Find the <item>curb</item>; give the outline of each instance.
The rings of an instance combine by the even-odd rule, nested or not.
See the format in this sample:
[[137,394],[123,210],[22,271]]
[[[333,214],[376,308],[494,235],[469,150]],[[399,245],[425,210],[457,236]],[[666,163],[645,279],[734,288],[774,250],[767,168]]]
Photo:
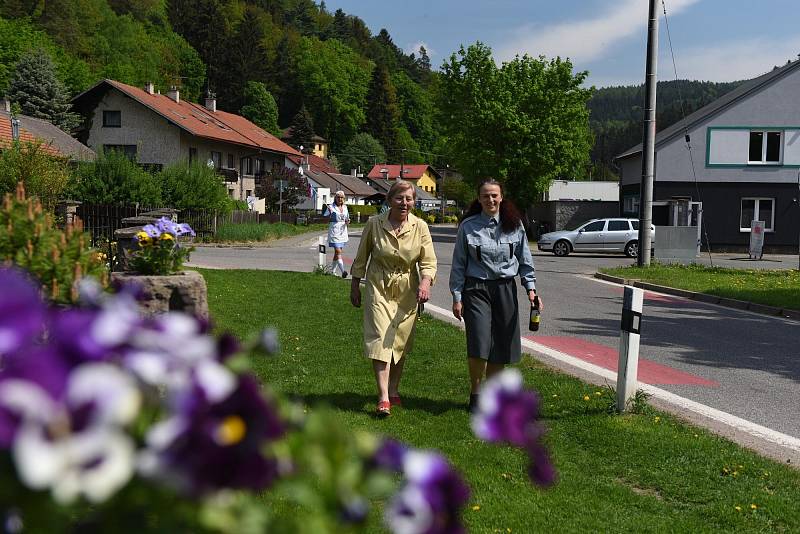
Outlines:
[[777,307],[746,301],[723,297],[660,285],[608,275],[604,273],[596,272],[594,278],[622,285],[631,285],[646,290],[682,297],[700,302],[722,306],[785,319],[800,321],[800,311],[784,309]]

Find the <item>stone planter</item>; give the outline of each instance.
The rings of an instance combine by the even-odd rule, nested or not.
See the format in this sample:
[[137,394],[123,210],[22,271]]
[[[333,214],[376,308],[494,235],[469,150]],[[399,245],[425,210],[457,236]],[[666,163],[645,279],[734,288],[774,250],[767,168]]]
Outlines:
[[208,318],[207,286],[201,274],[195,271],[186,271],[171,275],[160,276],[156,275],[140,275],[129,272],[114,272],[111,276],[112,282],[123,284],[136,284],[144,291],[145,299],[139,303],[140,308],[145,315],[152,316],[172,311],[179,311],[193,315],[204,320]]

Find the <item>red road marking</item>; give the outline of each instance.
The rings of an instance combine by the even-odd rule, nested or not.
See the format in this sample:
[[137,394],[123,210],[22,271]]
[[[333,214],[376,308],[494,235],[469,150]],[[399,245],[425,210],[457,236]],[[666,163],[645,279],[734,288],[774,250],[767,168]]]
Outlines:
[[[545,346],[551,348],[609,370],[616,371],[618,366],[618,348],[613,348],[571,337],[526,335],[525,338]],[[691,385],[714,387],[720,386],[717,382],[639,357],[638,379],[646,384]]]

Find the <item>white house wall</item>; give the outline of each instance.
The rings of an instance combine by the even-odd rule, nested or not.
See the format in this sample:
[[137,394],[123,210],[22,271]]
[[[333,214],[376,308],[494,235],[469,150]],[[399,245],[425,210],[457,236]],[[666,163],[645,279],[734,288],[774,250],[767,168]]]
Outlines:
[[[741,182],[797,183],[798,169],[788,165],[800,165],[800,102],[797,97],[800,93],[800,69],[795,69],[767,86],[736,102],[689,131],[691,142],[695,173],[699,182]],[[732,132],[747,132],[751,129],[788,129],[787,134],[782,137],[784,157],[783,166],[765,165],[746,165],[747,147],[738,134],[719,134],[722,130],[714,130],[715,127],[743,127]],[[682,133],[668,142],[657,146],[656,167],[656,177],[658,181],[690,182],[694,180],[689,154]],[[723,157],[727,161],[745,161],[740,166],[720,167],[706,166],[706,146],[709,127],[712,138],[720,142],[720,146],[712,146],[709,152],[711,163]],[[632,166],[640,166],[635,181],[628,175],[629,165],[623,168],[624,184],[638,182],[641,174],[641,157],[632,157]],[[744,150],[741,155],[733,153],[739,150]]]
[[[151,111],[138,102],[114,89],[106,92],[95,109],[87,141],[87,145],[98,153],[102,151],[104,145],[137,145],[137,162],[145,164],[162,164],[180,159],[180,129],[159,115]],[[121,127],[103,127],[103,114],[104,110],[121,111]]]
[[596,181],[584,182],[561,180],[554,180],[551,184],[546,195],[545,200],[595,200],[614,201],[618,200],[619,194],[619,182],[608,182]]

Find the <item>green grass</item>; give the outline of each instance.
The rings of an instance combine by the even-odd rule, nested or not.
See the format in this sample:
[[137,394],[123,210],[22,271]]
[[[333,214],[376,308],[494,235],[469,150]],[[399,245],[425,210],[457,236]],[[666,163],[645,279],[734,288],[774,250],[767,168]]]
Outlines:
[[662,265],[654,264],[643,269],[636,266],[604,269],[600,272],[632,280],[640,280],[666,286],[705,293],[789,309],[800,310],[800,270],[747,270],[705,267],[698,265]]
[[[209,305],[218,327],[241,336],[251,335],[268,325],[279,329],[283,352],[279,357],[253,362],[259,377],[287,395],[302,398],[310,407],[322,403],[332,406],[340,424],[394,436],[418,447],[439,449],[460,469],[472,488],[472,497],[464,517],[470,532],[794,532],[800,523],[800,473],[649,408],[638,415],[610,416],[608,391],[547,369],[529,358],[520,366],[527,384],[540,392],[549,448],[559,473],[559,484],[546,491],[533,486],[527,481],[525,456],[518,450],[483,443],[473,436],[464,407],[467,396],[464,332],[425,315],[419,322],[415,347],[407,362],[401,391],[405,405],[385,420],[374,419],[375,389],[371,369],[361,352],[361,312],[348,305],[349,281],[314,274],[243,271],[203,271],[209,286]],[[378,523],[369,531],[382,531]]]
[[220,225],[217,230],[217,234],[212,239],[216,242],[264,242],[306,233],[325,231],[329,225],[326,224],[313,224],[305,226],[300,226],[287,223],[274,223],[270,224],[254,223],[248,223],[234,224],[232,223]]

